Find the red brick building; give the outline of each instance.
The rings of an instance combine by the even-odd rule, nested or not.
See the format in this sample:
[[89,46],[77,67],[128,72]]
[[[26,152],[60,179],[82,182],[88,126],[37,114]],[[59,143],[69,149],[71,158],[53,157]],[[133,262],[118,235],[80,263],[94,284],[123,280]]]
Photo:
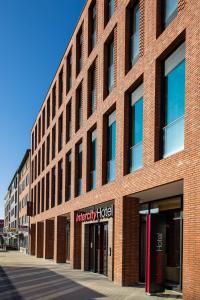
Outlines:
[[151,0],[147,1],[117,0],[88,0],[85,6],[41,108],[32,130],[31,185],[31,196],[33,208],[33,215],[31,219],[31,254],[38,257],[53,258],[57,263],[69,261],[73,268],[102,273],[119,285],[131,285],[141,282],[146,282],[146,292],[162,291],[163,287],[182,291],[184,299],[199,299],[200,258],[200,216],[198,176],[199,172],[199,124],[200,114],[199,105],[200,9],[199,1],[176,0],[172,1]]

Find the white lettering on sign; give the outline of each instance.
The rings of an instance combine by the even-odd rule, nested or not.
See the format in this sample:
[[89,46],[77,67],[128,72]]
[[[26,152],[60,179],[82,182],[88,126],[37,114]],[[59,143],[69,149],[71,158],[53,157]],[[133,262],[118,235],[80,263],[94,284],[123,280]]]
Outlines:
[[157,238],[156,251],[162,251],[163,249],[163,237],[162,233],[157,233],[156,236],[157,234]]
[[83,212],[77,214],[76,217],[76,222],[81,222],[94,221],[102,219],[109,218],[113,217],[113,205],[106,207],[99,207],[95,210],[92,210],[88,212],[83,213]]

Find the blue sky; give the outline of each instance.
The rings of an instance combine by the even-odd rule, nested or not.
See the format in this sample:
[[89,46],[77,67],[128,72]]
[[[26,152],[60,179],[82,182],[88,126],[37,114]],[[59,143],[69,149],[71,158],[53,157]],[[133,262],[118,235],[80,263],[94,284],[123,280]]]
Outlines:
[[30,148],[30,132],[35,119],[46,94],[49,86],[61,59],[86,0],[0,0],[0,219],[4,216],[3,208],[4,196],[11,179],[21,160],[27,148]]

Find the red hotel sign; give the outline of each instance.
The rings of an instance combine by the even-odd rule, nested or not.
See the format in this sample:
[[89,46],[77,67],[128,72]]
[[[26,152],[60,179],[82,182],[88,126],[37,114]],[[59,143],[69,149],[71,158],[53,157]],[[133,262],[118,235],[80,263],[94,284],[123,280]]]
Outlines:
[[99,207],[95,209],[91,210],[87,212],[85,212],[77,213],[76,218],[76,222],[86,222],[99,220],[107,218],[109,218],[113,217],[113,205],[109,205],[111,206],[103,207]]

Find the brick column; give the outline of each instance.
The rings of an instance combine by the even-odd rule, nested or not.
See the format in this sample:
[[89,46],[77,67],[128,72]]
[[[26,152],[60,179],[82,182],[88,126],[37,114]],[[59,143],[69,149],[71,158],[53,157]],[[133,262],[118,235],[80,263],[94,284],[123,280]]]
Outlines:
[[122,198],[120,197],[115,200],[114,230],[114,279],[115,283],[125,286],[133,285],[138,281],[139,277],[139,215],[138,211],[139,207],[139,200],[131,197],[126,197]]
[[31,245],[30,246],[30,253],[31,255],[35,255],[36,245],[36,224],[31,224],[30,241]]
[[82,224],[80,223],[75,223],[75,212],[71,212],[71,216],[70,237],[70,261],[72,268],[77,269],[81,269],[81,249],[82,245],[81,240],[82,233],[81,235],[82,228]]
[[42,222],[38,222],[37,225],[37,252],[36,254],[38,258],[42,258],[43,257],[44,243],[44,223]]
[[52,259],[54,255],[54,220],[46,220],[45,229],[45,258],[50,259]]
[[124,197],[123,210],[123,267],[123,282],[122,280],[123,285],[127,286],[135,284],[139,279],[139,203],[138,199],[130,197]]

